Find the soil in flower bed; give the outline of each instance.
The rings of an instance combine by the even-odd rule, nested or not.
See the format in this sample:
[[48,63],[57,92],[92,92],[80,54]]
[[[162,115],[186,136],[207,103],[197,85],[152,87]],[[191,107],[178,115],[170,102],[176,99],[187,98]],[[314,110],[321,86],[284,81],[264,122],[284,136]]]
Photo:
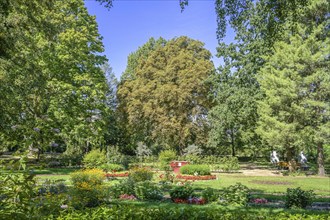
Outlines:
[[257,184],[272,185],[289,185],[293,184],[291,182],[283,181],[266,181],[258,180],[254,180],[249,182]]
[[208,175],[202,176],[186,175],[182,175],[180,174],[176,176],[177,179],[192,180],[212,180],[216,179],[216,175]]

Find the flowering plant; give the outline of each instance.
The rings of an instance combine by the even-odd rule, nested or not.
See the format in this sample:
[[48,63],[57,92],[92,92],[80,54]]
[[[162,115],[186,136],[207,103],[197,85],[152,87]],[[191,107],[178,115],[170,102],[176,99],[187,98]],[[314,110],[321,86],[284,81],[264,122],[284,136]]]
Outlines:
[[114,172],[115,173],[109,173],[105,174],[105,177],[109,178],[112,177],[128,177],[129,176],[129,172],[122,173],[118,173]]
[[202,198],[192,197],[194,198],[189,198],[188,200],[188,204],[191,204],[202,205],[206,203],[206,200]]
[[200,176],[184,175],[183,175],[180,174],[176,176],[177,179],[192,180],[211,180],[216,179],[216,175],[210,175]]
[[264,204],[268,203],[268,200],[263,198],[255,198],[257,199],[252,199],[252,203],[259,204]]
[[126,194],[122,194],[122,196],[121,194],[119,198],[123,200],[136,200],[137,198],[133,195]]

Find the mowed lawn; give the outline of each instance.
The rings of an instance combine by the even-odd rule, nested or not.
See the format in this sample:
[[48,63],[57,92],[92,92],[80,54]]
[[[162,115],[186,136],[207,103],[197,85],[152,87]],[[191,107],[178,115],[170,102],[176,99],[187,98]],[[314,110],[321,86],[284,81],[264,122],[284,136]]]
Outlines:
[[[231,174],[222,173],[216,174],[219,178],[217,180],[197,181],[193,182],[193,186],[197,188],[204,188],[209,187],[217,189],[221,189],[237,183],[240,183],[250,188],[252,192],[257,193],[278,193],[282,194],[286,192],[287,188],[295,188],[300,187],[304,190],[312,190],[319,196],[330,196],[330,177],[304,176],[260,176],[247,176],[240,173]],[[60,169],[49,169],[48,172],[44,170],[40,171],[36,171],[37,179],[42,180],[48,179],[51,180],[62,180],[66,182],[66,184],[70,184],[70,173],[74,171],[73,169],[64,169],[61,173]],[[107,182],[107,185],[111,185],[119,181],[114,180]]]
[[304,190],[313,190],[317,195],[324,196],[330,196],[330,177],[304,176],[295,176],[297,177],[289,176],[246,176],[238,174],[218,174],[218,180],[199,181],[193,182],[194,186],[202,188],[209,187],[219,189],[238,183],[245,185],[250,188],[253,192],[260,193],[285,193],[288,188],[295,188],[300,187]]

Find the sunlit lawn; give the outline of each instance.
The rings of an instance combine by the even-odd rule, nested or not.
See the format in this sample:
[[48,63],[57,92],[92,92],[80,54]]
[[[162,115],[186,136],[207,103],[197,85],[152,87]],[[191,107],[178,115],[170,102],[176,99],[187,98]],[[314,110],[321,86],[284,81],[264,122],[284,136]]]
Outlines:
[[219,189],[232,185],[239,182],[248,187],[254,192],[265,193],[285,193],[288,188],[295,188],[300,187],[304,190],[313,190],[318,195],[326,196],[330,196],[330,177],[302,176],[293,177],[291,176],[246,176],[238,174],[218,174],[218,180],[197,181],[192,184],[197,187],[203,188],[208,187]]

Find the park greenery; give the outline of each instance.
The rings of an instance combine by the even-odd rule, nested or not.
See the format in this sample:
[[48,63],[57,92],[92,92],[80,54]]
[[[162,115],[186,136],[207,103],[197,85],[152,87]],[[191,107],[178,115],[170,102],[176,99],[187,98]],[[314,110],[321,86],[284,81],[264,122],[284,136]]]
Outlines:
[[[102,55],[104,48],[95,18],[88,13],[83,0],[12,0],[0,2],[0,170],[0,219],[165,219],[328,219],[327,212],[312,209],[314,202],[329,202],[329,179],[327,175],[330,162],[330,43],[329,2],[325,0],[294,0],[290,1],[268,0],[215,0],[218,28],[216,34],[219,41],[216,55],[224,60],[220,66],[213,66],[211,55],[202,42],[185,36],[178,36],[172,39],[151,38],[128,56],[126,69],[120,79],[116,79],[107,58]],[[245,176],[241,171],[254,166],[273,171],[278,176]],[[228,26],[235,31],[235,40],[227,45],[224,39]],[[279,153],[280,161],[274,164],[268,163],[271,150]],[[111,10],[113,0],[96,0]],[[308,164],[303,164],[298,155],[302,151],[308,156]],[[178,0],[183,11],[190,0]],[[181,166],[181,161],[187,163],[174,173],[174,166]]]

